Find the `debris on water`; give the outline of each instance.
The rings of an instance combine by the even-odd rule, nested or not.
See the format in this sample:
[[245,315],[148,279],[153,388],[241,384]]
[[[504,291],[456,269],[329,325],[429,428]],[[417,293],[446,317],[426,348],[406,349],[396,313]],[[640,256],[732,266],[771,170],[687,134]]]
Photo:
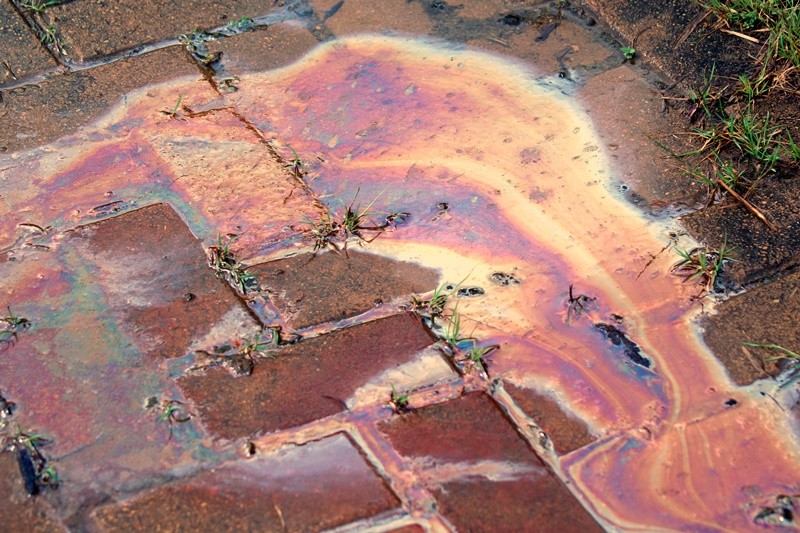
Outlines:
[[13,414],[13,411],[16,406],[14,402],[7,400],[0,390],[0,427],[2,427],[2,423],[1,421]]
[[490,278],[494,283],[505,286],[514,285],[518,285],[522,282],[520,280],[511,274],[508,274],[500,272],[496,272],[491,274]]
[[540,33],[534,40],[537,42],[544,42],[557,27],[558,27],[559,23],[557,22],[552,22],[547,24],[540,29]]
[[480,296],[485,294],[485,290],[480,287],[465,287],[457,290],[457,297],[473,297]]
[[36,466],[33,458],[27,447],[23,445],[19,445],[17,448],[17,459],[19,467],[25,486],[25,488],[29,495],[36,495],[39,491],[37,483],[37,477]]
[[522,23],[522,19],[519,15],[513,14],[508,14],[502,17],[500,21],[504,24],[510,26],[518,26]]
[[761,525],[775,525],[790,526],[795,523],[794,519],[795,509],[793,498],[799,497],[796,495],[792,496],[786,495],[778,495],[775,499],[775,505],[771,506],[765,506],[758,512],[754,518],[755,523]]
[[582,294],[575,294],[573,284],[570,284],[568,292],[567,311],[567,323],[572,316],[578,317],[588,310],[589,305],[596,301],[597,297],[592,297]]
[[612,325],[604,323],[597,323],[593,326],[599,331],[615,346],[622,347],[626,357],[636,364],[650,369],[651,362],[648,358],[642,355],[641,349],[620,330],[616,327]]

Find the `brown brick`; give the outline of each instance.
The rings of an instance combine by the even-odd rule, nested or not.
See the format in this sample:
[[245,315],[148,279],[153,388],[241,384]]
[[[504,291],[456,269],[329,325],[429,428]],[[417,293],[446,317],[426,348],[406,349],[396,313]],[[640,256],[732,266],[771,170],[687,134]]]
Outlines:
[[[105,289],[111,307],[121,325],[138,343],[143,352],[151,356],[170,358],[185,355],[192,345],[202,348],[216,342],[257,329],[255,321],[227,284],[215,277],[200,243],[192,234],[177,214],[167,204],[157,204],[78,228],[72,234],[71,242],[78,246],[82,256],[97,268],[98,274],[96,281]],[[213,339],[205,337],[227,321],[227,330]]]
[[378,320],[306,340],[284,348],[274,354],[275,358],[258,361],[251,376],[233,378],[225,369],[213,368],[203,375],[193,374],[180,378],[179,384],[185,393],[195,404],[205,427],[216,436],[231,439],[298,426],[345,410],[344,402],[361,386],[388,369],[410,361],[419,351],[433,342],[431,336],[418,320],[410,315],[397,315]]
[[47,51],[39,42],[37,38],[9,2],[1,2],[0,7],[0,87],[15,81],[41,72],[56,66],[56,63]]
[[84,61],[176,37],[201,29],[209,30],[244,17],[252,18],[267,14],[275,9],[278,2],[258,0],[205,1],[201,0],[177,0],[170,2],[155,0],[119,0],[111,3],[100,0],[82,0],[78,2],[67,2],[48,9],[45,13],[49,22],[55,23],[68,46],[71,58],[78,61]]
[[789,359],[778,361],[772,358],[786,354],[779,351],[741,345],[743,341],[761,344],[775,344],[798,353],[800,349],[800,330],[797,326],[797,319],[800,315],[800,272],[795,272],[783,278],[732,297],[718,304],[714,315],[704,316],[705,341],[726,368],[732,380],[739,385],[747,385],[758,379],[776,375],[788,365],[798,363]]
[[350,251],[345,254],[330,252],[315,255],[304,254],[281,260],[254,266],[249,269],[258,279],[261,285],[269,294],[272,301],[287,318],[293,327],[300,328],[319,323],[347,318],[368,310],[378,304],[403,296],[430,291],[437,287],[439,276],[436,271],[410,263],[402,262],[376,255]]
[[462,531],[600,531],[599,527],[560,481],[551,474],[511,425],[494,402],[485,393],[472,393],[455,400],[419,409],[413,413],[382,422],[379,427],[399,453],[412,460],[439,504],[441,514]]
[[270,70],[290,64],[301,57],[318,43],[315,37],[302,25],[295,23],[282,23],[207,43],[210,52],[222,52],[221,63],[226,72],[239,75],[243,73]]
[[[12,152],[42,145],[74,132],[81,127],[89,124],[102,115],[124,95],[134,89],[181,76],[197,75],[200,80],[200,73],[196,65],[181,47],[171,47],[140,56],[82,71],[73,72],[52,78],[37,84],[10,90],[3,93],[3,100],[6,105],[6,114],[2,117],[3,127],[0,136],[0,152]],[[197,83],[208,85],[204,80]],[[208,86],[210,100],[212,95]]]
[[326,19],[326,15],[330,13],[339,0],[312,0],[311,3],[317,15],[332,32],[338,36],[356,33],[385,31],[390,30],[420,34],[428,34],[434,26],[426,14],[422,3],[411,3],[404,0],[360,0],[356,2],[345,1],[338,10],[333,13]]
[[517,386],[507,381],[503,384],[505,389],[527,416],[533,419],[536,423],[548,436],[553,443],[555,450],[560,454],[565,454],[582,447],[596,440],[585,423],[566,413],[556,401],[533,390]]
[[99,509],[95,517],[104,531],[287,531],[320,531],[370,517],[399,506],[399,501],[345,435],[338,434],[324,440],[279,452],[275,456],[251,461],[241,461],[198,476],[188,481],[162,487],[132,501]]

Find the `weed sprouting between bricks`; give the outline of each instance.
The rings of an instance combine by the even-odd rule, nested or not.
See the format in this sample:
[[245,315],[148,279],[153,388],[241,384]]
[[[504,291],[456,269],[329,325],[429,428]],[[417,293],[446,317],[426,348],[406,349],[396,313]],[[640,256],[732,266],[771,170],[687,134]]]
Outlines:
[[14,435],[4,435],[1,441],[3,448],[16,453],[17,460],[26,490],[31,495],[37,495],[42,488],[56,489],[61,481],[56,470],[42,453],[40,449],[51,441],[41,434],[24,432],[18,428]]
[[409,406],[409,393],[402,394],[398,392],[392,383],[391,388],[390,404],[395,413],[400,414],[408,412],[411,410]]
[[18,339],[19,333],[27,329],[31,326],[31,322],[26,318],[15,316],[9,306],[7,309],[7,315],[0,317],[0,352],[12,346]]
[[171,442],[173,435],[173,425],[189,422],[195,416],[185,408],[185,404],[179,400],[171,399],[167,399],[159,400],[156,396],[146,398],[144,406],[147,410],[155,409],[158,414],[156,420],[157,422],[167,424],[169,429],[167,442]]
[[772,361],[789,360],[790,364],[789,368],[790,374],[789,379],[780,386],[784,387],[789,385],[800,379],[800,354],[792,351],[782,346],[772,343],[765,344],[743,341],[742,344],[746,346],[761,348],[777,352],[780,354],[766,359],[766,361]]
[[256,280],[254,276],[246,271],[244,266],[236,260],[233,254],[230,250],[230,246],[236,239],[236,235],[227,235],[227,241],[223,243],[223,236],[218,234],[217,245],[209,247],[209,265],[215,272],[218,278],[222,278],[238,289],[241,294],[245,294],[256,285]]
[[[343,212],[334,216],[327,213],[317,221],[307,221],[309,228],[306,232],[313,240],[315,252],[329,246],[337,252],[344,250],[346,252],[348,241],[354,238],[359,242],[371,242],[384,231],[407,219],[410,213],[405,212],[396,212],[386,215],[381,223],[374,222],[370,210],[381,195],[379,195],[363,209],[356,204],[358,193],[349,205],[345,205]],[[286,165],[292,165],[295,172],[299,171],[293,160]],[[372,237],[366,234],[373,233]]]
[[712,250],[706,247],[696,248],[691,251],[675,249],[676,253],[681,257],[680,261],[672,267],[671,272],[684,278],[684,281],[696,280],[702,282],[704,292],[713,292],[720,274],[726,264],[735,260],[732,256],[734,249],[728,246],[726,239],[718,250]]
[[488,363],[485,356],[500,347],[496,345],[480,346],[478,340],[472,336],[462,336],[461,325],[461,315],[455,305],[442,331],[441,336],[447,350],[466,373],[476,372],[488,378]]
[[255,366],[255,362],[260,358],[274,358],[272,351],[278,348],[281,344],[280,331],[279,327],[271,327],[244,339],[239,339],[221,344],[213,347],[212,353],[202,350],[196,350],[195,354],[197,358],[195,363],[190,370],[202,370],[221,365],[225,366],[236,376],[245,376],[251,374]]

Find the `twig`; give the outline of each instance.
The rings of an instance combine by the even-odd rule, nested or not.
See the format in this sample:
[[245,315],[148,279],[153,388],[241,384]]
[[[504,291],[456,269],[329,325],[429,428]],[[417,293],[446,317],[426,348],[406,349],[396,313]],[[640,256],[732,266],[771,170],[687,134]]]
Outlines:
[[757,44],[761,44],[759,40],[755,38],[742,33],[727,29],[721,28],[719,31],[732,35],[739,37]]
[[675,50],[691,35],[699,24],[708,17],[711,12],[710,10],[700,14],[689,24],[678,38],[672,50]]
[[777,231],[777,227],[771,222],[754,206],[748,201],[736,192],[727,184],[722,180],[716,177],[715,182],[722,187],[741,203],[758,218],[762,221],[773,231]]

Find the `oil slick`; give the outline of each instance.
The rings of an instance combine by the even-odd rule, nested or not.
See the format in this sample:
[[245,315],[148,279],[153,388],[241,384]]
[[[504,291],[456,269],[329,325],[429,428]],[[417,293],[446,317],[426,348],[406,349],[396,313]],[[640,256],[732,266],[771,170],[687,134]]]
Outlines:
[[[169,201],[208,245],[217,233],[239,233],[237,253],[254,261],[285,247],[298,247],[301,218],[316,219],[321,212],[312,192],[335,211],[359,196],[376,213],[410,212],[408,223],[367,245],[373,252],[439,269],[444,280],[484,291],[458,300],[466,333],[502,347],[491,355],[491,375],[554,394],[601,438],[594,443],[553,461],[554,468],[606,526],[627,530],[681,529],[738,530],[752,527],[755,513],[776,495],[799,493],[800,461],[792,427],[775,405],[733,385],[691,327],[690,289],[668,274],[671,258],[662,253],[664,228],[642,216],[610,192],[613,173],[587,115],[554,84],[517,65],[488,55],[410,39],[368,36],[326,43],[294,65],[272,72],[240,77],[239,90],[214,101],[193,79],[162,85],[133,95],[91,130],[1,162],[0,248],[16,239],[15,224],[31,223],[63,230],[99,213],[91,207],[116,205],[102,194],[115,189],[115,201],[142,204]],[[297,153],[306,164],[305,186],[283,173],[261,141],[272,140],[278,152]],[[180,93],[184,108],[210,112],[165,117],[160,111]],[[568,317],[572,285],[592,303]],[[723,406],[733,396],[739,402],[734,410]],[[31,183],[16,190],[8,183]]]

